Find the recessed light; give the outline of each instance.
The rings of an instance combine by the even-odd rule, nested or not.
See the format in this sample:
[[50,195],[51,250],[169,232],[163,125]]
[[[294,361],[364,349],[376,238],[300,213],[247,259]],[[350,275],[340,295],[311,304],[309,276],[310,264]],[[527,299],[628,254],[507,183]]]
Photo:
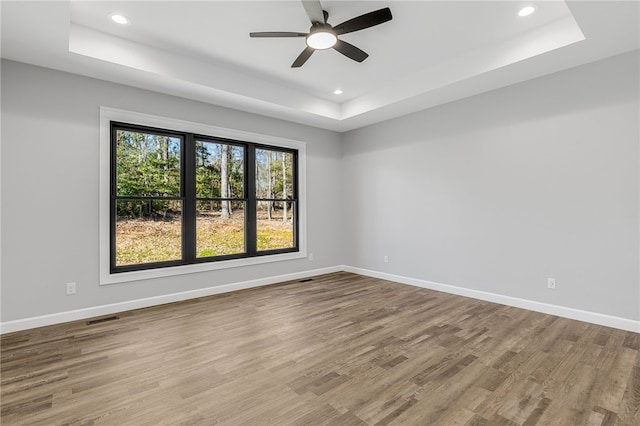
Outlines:
[[532,6],[525,6],[527,7],[523,7],[518,13],[518,16],[523,17],[529,16],[530,15],[534,13],[536,9]]
[[118,14],[111,14],[110,17],[112,21],[119,24],[124,25],[128,24],[130,21],[128,18],[122,15]]
[[337,95],[339,95],[343,93],[344,92],[340,89],[335,89],[333,93]]

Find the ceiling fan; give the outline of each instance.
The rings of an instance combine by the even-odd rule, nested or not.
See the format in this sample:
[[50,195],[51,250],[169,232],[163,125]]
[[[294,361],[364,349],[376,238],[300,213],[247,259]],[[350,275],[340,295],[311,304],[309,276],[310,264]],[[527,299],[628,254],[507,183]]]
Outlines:
[[332,48],[351,59],[358,62],[363,62],[369,55],[355,46],[337,38],[340,35],[372,27],[391,20],[392,16],[389,8],[384,8],[358,16],[332,27],[327,21],[328,13],[324,11],[318,0],[301,0],[312,25],[308,33],[292,32],[251,32],[249,37],[306,37],[307,46],[296,59],[290,67],[294,68],[301,67],[309,58],[315,50],[322,50]]

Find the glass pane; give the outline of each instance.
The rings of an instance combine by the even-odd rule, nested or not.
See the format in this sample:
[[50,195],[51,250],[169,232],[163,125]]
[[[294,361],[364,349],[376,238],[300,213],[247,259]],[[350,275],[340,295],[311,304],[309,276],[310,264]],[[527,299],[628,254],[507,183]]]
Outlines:
[[182,200],[117,200],[116,205],[117,210],[116,233],[116,266],[175,260],[181,259]]
[[196,228],[196,257],[204,257],[244,253],[245,249],[244,211],[245,203],[238,201],[206,201],[198,200],[197,205]]
[[293,198],[293,154],[288,152],[260,149],[256,149],[256,194],[257,198],[270,198],[289,199]]
[[196,196],[207,198],[243,198],[244,166],[244,148],[240,146],[229,145],[204,141],[196,141]]
[[117,195],[124,196],[180,196],[180,162],[181,138],[122,130],[117,130],[116,134],[117,142],[116,163]]
[[288,248],[294,247],[294,210],[295,202],[271,201],[257,201],[257,250],[261,251]]

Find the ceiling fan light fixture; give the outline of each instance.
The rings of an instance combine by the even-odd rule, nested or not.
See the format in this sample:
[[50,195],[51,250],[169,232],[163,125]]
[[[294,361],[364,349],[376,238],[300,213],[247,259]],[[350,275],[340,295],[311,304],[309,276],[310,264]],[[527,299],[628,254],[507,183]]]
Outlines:
[[332,48],[336,44],[337,40],[336,34],[327,29],[323,29],[309,34],[306,39],[307,45],[312,48],[318,50],[322,50]]

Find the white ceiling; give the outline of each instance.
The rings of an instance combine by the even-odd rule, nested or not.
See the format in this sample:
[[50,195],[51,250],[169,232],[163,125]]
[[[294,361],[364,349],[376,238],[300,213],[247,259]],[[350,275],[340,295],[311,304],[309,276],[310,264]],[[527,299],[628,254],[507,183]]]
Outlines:
[[[389,6],[394,20],[375,27],[340,36],[371,55],[359,64],[333,50],[317,51],[301,69],[289,67],[305,46],[304,38],[248,38],[249,31],[309,31],[310,22],[300,1],[97,1],[2,2],[2,57],[57,69],[338,131],[348,130],[635,49],[640,48],[639,1],[464,1],[321,1],[333,26],[358,15]],[[130,17],[131,24],[121,27],[108,19],[114,11]],[[517,17],[518,10],[529,3],[538,7],[534,14],[525,18]],[[337,87],[345,92],[341,95],[332,94]]]

